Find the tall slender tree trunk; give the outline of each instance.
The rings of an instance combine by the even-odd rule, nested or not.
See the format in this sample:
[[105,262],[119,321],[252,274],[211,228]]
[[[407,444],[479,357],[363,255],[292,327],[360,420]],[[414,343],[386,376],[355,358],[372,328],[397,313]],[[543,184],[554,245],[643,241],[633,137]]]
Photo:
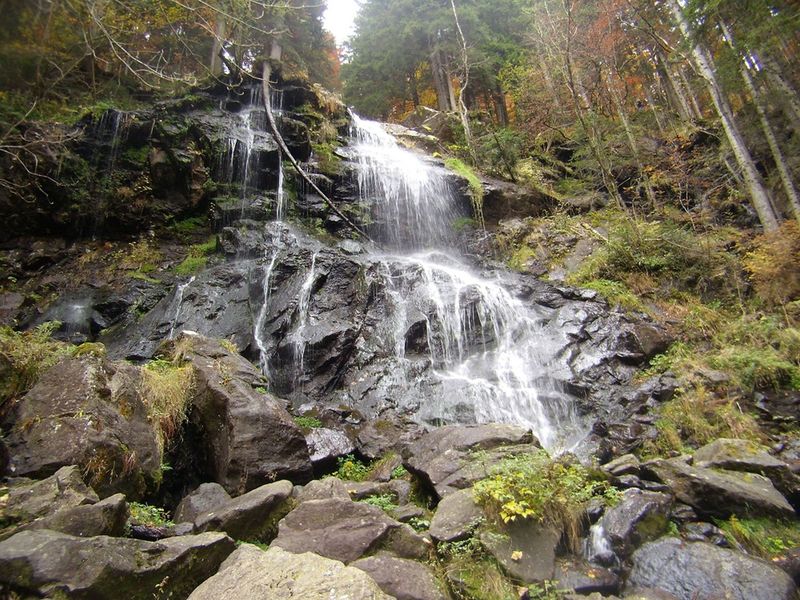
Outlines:
[[496,81],[495,86],[495,90],[492,96],[495,105],[498,123],[501,127],[507,127],[509,123],[509,117],[505,94],[500,83]]
[[800,198],[794,184],[786,162],[773,129],[770,123],[763,99],[751,76],[747,65],[737,50],[730,30],[724,22],[720,21],[720,28],[739,63],[740,71],[747,90],[751,97],[759,117],[763,132],[767,141],[780,176],[781,182],[792,212],[795,218],[800,222]]
[[432,50],[430,57],[431,61],[431,69],[436,91],[438,107],[441,112],[448,112],[454,109],[454,105],[450,104],[450,96],[447,81],[447,77],[442,60],[440,49],[436,48]]
[[665,57],[659,52],[658,57],[663,70],[663,77],[660,77],[663,89],[666,96],[672,109],[676,111],[683,122],[690,122],[694,117],[688,101],[683,93],[682,89]]
[[698,120],[703,118],[703,113],[694,91],[689,80],[682,69],[677,70],[680,79],[685,90],[694,114]]
[[461,119],[468,151],[472,160],[473,165],[477,165],[477,157],[470,124],[469,119],[469,114],[466,99],[466,93],[469,86],[470,78],[470,68],[467,44],[460,23],[455,3],[455,0],[450,0],[452,10],[458,34],[460,45],[463,74],[459,96],[459,112]]
[[209,64],[209,70],[213,76],[218,77],[223,74],[223,62],[220,55],[222,51],[227,28],[226,20],[223,15],[217,13],[215,27],[215,33],[213,41]]
[[692,55],[699,73],[706,83],[708,89],[734,155],[743,174],[752,204],[765,230],[775,230],[778,226],[778,220],[772,207],[770,198],[763,180],[755,165],[751,155],[736,124],[732,110],[717,79],[712,58],[705,48],[697,41],[693,39],[693,32],[677,0],[666,0],[684,36],[692,45]]
[[783,103],[786,107],[787,116],[791,120],[793,129],[800,136],[800,96],[783,75],[780,67],[775,60],[767,56],[759,56],[768,80],[771,86],[779,91],[783,97]]

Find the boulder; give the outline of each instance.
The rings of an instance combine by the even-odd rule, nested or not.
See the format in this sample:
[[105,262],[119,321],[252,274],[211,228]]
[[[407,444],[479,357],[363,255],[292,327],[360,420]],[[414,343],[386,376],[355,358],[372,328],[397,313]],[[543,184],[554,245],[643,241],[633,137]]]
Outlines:
[[791,578],[779,568],[761,560],[730,550],[721,548],[702,542],[687,543],[675,538],[664,538],[642,546],[632,557],[632,567],[627,586],[635,588],[655,588],[672,594],[680,600],[715,600],[719,598],[734,600],[790,600],[795,597],[796,587]]
[[602,466],[602,470],[614,477],[619,477],[627,475],[639,475],[641,463],[637,457],[631,454],[627,454],[617,458]]
[[198,449],[198,454],[208,456],[208,464],[204,465],[209,477],[219,483],[230,493],[253,489],[277,479],[287,479],[302,483],[311,479],[313,472],[305,437],[288,412],[277,398],[256,390],[263,382],[261,374],[247,360],[223,347],[219,342],[184,332],[176,343],[185,345],[184,356],[193,364],[196,387],[189,416],[192,423],[202,433],[198,438],[206,446]]
[[154,542],[102,536],[87,538],[81,538],[46,530],[34,531],[23,531],[0,543],[0,583],[28,594],[54,596],[61,594],[65,597],[90,600],[114,600],[119,598],[149,600],[155,597],[175,597],[184,596],[199,583],[214,573],[222,562],[235,548],[234,541],[222,533],[208,533],[196,536],[185,536]]
[[393,452],[399,452],[408,444],[419,438],[423,434],[423,430],[418,424],[412,423],[398,422],[394,420],[380,419],[366,421],[358,430],[356,437],[356,445],[360,454],[370,460],[375,460]]
[[351,499],[345,482],[335,477],[327,477],[323,479],[312,481],[302,488],[297,497],[298,502],[304,502],[310,500],[339,499],[346,500]]
[[572,561],[558,561],[555,576],[557,590],[571,590],[577,594],[586,595],[594,593],[598,593],[606,595],[619,593],[621,585],[620,578],[610,570],[595,566]]
[[126,500],[124,494],[117,494],[94,504],[64,508],[26,525],[21,529],[45,529],[60,532],[79,537],[89,537],[106,535],[116,537],[124,535],[129,513]]
[[27,522],[61,510],[79,506],[94,504],[100,500],[96,493],[84,483],[79,468],[75,466],[61,467],[54,475],[39,481],[31,481],[25,480],[10,485],[7,491],[8,495],[4,508],[3,517],[5,521],[18,521]]
[[[498,424],[464,426],[460,425],[440,427],[431,431],[410,447],[407,452],[407,458],[404,464],[408,470],[422,477],[435,491],[440,499],[460,489],[466,488],[488,475],[488,468],[507,453],[520,453],[534,450],[540,447],[528,429],[512,425]],[[484,460],[476,461],[471,453],[477,450],[493,451]]]
[[669,486],[678,500],[691,506],[703,514],[724,519],[734,514],[741,515],[762,516],[766,514],[781,518],[793,518],[796,512],[787,501],[775,488],[770,480],[760,475],[690,466],[681,458],[665,460],[658,460],[647,463],[643,466],[646,473]]
[[639,546],[643,543],[659,537],[666,529],[673,499],[667,495],[655,492],[648,492],[637,489],[629,489],[624,492],[622,500],[615,506],[608,509],[600,522],[602,526],[614,552],[620,557],[627,557]]
[[235,539],[261,539],[270,534],[270,530],[274,529],[281,512],[285,507],[284,502],[292,495],[292,484],[286,480],[265,485],[227,502],[211,511],[199,515],[194,522],[196,532],[215,531],[223,531]]
[[562,534],[554,529],[529,520],[521,520],[506,526],[501,533],[483,532],[480,536],[481,544],[491,556],[495,559],[506,574],[513,578],[526,583],[542,582],[553,579],[555,572],[555,563],[556,551]]
[[315,467],[335,466],[335,462],[337,458],[351,454],[355,451],[355,447],[352,441],[343,433],[334,429],[324,428],[314,428],[306,436],[306,442],[308,446],[310,455],[310,460]]
[[360,559],[352,563],[351,566],[360,569],[369,575],[378,585],[385,592],[398,600],[446,600],[431,569],[425,565],[416,561],[394,557],[390,555],[380,554],[375,556]]
[[266,551],[245,543],[223,563],[218,573],[203,583],[190,594],[189,600],[218,600],[225,597],[249,599],[290,600],[329,600],[333,599],[362,600],[391,600],[365,572],[333,560],[310,553],[292,554],[274,546]]
[[204,483],[183,498],[176,508],[174,515],[174,520],[176,523],[193,522],[202,514],[210,512],[223,505],[231,501],[231,497],[222,486],[216,483]]
[[431,521],[429,532],[433,539],[440,542],[452,542],[468,538],[477,526],[484,515],[482,510],[475,502],[472,487],[447,495],[441,500]]
[[409,554],[418,556],[426,545],[409,527],[391,519],[380,509],[370,505],[335,498],[333,499],[304,501],[279,523],[278,535],[272,545],[296,553],[312,551],[322,556],[347,563],[353,562],[369,552],[381,548],[393,550],[407,558]]
[[123,363],[113,363],[97,357],[66,358],[45,372],[36,384],[12,410],[9,433],[4,440],[10,452],[9,472],[15,476],[48,477],[64,466],[76,465],[89,477],[91,486],[103,497],[120,492],[131,498],[139,498],[150,484],[159,481],[161,460],[154,431],[148,421],[146,409],[139,396],[139,372],[136,367]]
[[774,486],[796,506],[800,500],[800,478],[791,469],[789,465],[769,454],[766,448],[747,440],[721,438],[695,451],[693,463],[696,467],[721,469],[761,474],[771,480]]

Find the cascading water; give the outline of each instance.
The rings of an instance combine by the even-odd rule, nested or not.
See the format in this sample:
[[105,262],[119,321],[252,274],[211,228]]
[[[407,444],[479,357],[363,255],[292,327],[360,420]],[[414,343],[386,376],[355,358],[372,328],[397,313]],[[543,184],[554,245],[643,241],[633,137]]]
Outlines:
[[372,207],[376,224],[371,231],[389,246],[397,248],[415,248],[448,247],[452,238],[452,221],[459,216],[457,208],[457,198],[448,182],[443,169],[425,162],[417,155],[401,147],[392,136],[387,133],[379,123],[366,121],[351,113],[353,125],[351,129],[352,144],[350,152],[357,164],[358,189],[361,203],[368,209]]
[[176,290],[175,299],[175,311],[172,318],[169,332],[168,339],[174,339],[174,334],[179,320],[185,292],[188,287],[194,282],[196,278],[195,276],[191,276],[189,280],[179,285]]
[[452,243],[453,222],[459,215],[458,202],[443,170],[402,147],[377,124],[354,117],[352,155],[358,166],[358,191],[363,204],[371,207],[374,221],[381,224],[381,241],[389,248],[405,251],[403,256],[389,254],[379,258],[380,266],[376,271],[385,289],[391,317],[384,330],[397,359],[405,360],[406,338],[416,316],[423,314],[426,326],[427,354],[440,385],[437,397],[415,408],[417,417],[426,421],[510,422],[530,426],[544,446],[552,450],[568,449],[584,437],[583,425],[577,417],[571,397],[561,391],[549,374],[558,368],[560,344],[548,343],[542,334],[541,315],[511,294],[500,280],[478,276],[447,249]]
[[316,277],[316,264],[318,253],[315,252],[312,256],[311,264],[310,268],[301,288],[297,311],[297,327],[294,334],[295,356],[295,364],[296,366],[295,377],[296,382],[304,372],[304,361],[306,345],[304,338],[304,334],[308,321],[311,296]]

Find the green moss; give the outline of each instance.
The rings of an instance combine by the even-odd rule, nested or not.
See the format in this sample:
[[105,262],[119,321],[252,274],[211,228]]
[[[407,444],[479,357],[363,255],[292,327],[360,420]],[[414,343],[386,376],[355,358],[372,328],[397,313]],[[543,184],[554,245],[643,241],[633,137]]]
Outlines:
[[182,236],[186,236],[195,234],[207,228],[208,224],[208,219],[204,216],[195,216],[177,222],[170,226],[170,229]]
[[312,143],[312,149],[318,164],[319,171],[324,174],[329,175],[336,175],[340,174],[342,166],[342,161],[335,153],[335,148],[330,142],[324,142],[320,143]]
[[319,428],[323,426],[322,421],[315,417],[311,416],[296,416],[292,418],[298,426],[304,429],[312,429]]
[[122,158],[131,163],[138,165],[142,165],[147,161],[150,150],[150,146],[142,146],[138,147],[128,147],[122,154]]
[[517,271],[524,272],[527,270],[529,262],[536,257],[536,251],[525,244],[514,251],[508,261],[508,267]]
[[175,273],[182,276],[194,274],[206,267],[208,259],[204,256],[198,257],[189,256],[180,263],[175,269]]
[[479,225],[483,226],[483,205],[484,189],[481,180],[472,168],[459,159],[453,157],[445,160],[445,166],[458,175],[467,180],[469,187],[473,206],[474,216]]
[[615,281],[604,279],[597,279],[581,283],[582,287],[595,290],[613,306],[617,306],[625,310],[643,312],[645,308],[640,298],[629,290],[625,284]]

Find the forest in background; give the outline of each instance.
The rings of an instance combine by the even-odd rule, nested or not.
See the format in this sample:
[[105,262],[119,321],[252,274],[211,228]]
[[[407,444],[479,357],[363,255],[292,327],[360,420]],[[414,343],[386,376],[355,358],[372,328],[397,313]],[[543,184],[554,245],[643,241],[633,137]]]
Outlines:
[[[280,0],[230,0],[213,4],[202,0],[39,0],[23,3],[0,0],[5,19],[0,35],[0,197],[8,207],[59,187],[64,148],[80,134],[75,125],[88,116],[96,122],[109,108],[131,110],[185,95],[200,85],[237,86],[261,60],[280,55],[283,74],[338,88],[340,75],[345,100],[365,115],[408,123],[438,136],[447,165],[470,178],[475,196],[481,193],[480,173],[513,181],[537,199],[523,219],[490,223],[495,256],[514,269],[598,291],[612,306],[649,314],[670,329],[678,342],[652,365],[653,373],[680,372],[688,381],[684,394],[664,412],[660,451],[698,444],[723,434],[765,439],[745,414],[761,392],[790,395],[800,388],[800,228],[798,224],[797,183],[800,172],[800,80],[796,60],[800,14],[791,1],[694,0],[685,6],[669,1],[605,0],[590,3],[565,0],[371,0],[364,3],[341,68],[334,40],[322,27],[324,5]],[[335,142],[320,148],[335,166]],[[457,225],[481,231],[480,219]]]

